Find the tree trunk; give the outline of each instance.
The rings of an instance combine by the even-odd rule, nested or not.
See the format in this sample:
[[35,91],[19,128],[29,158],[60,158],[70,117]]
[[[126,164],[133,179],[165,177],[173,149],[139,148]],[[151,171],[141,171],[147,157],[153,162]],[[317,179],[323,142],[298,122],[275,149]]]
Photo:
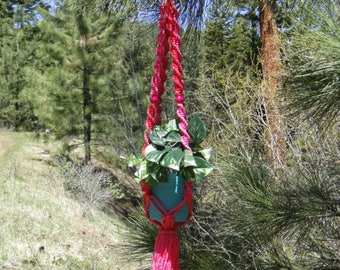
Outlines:
[[278,96],[278,92],[280,87],[280,82],[279,78],[281,74],[280,48],[278,31],[272,4],[265,3],[261,6],[260,17],[260,35],[262,46],[262,59],[263,81],[263,91],[266,113],[266,127],[265,138],[268,158],[275,173],[278,175],[285,165],[286,149],[286,144],[284,123],[284,119],[280,107],[280,101]]
[[89,85],[89,76],[88,69],[85,65],[83,68],[83,122],[83,130],[85,153],[85,163],[88,163],[91,159],[91,123],[92,118],[91,107],[91,95]]

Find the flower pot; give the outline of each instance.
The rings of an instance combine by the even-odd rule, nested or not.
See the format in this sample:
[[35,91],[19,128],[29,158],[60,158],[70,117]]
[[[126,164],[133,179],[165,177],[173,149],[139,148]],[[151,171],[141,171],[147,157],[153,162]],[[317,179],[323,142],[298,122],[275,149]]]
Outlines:
[[[185,184],[182,176],[174,173],[168,175],[168,182],[159,182],[155,187],[151,187],[151,191],[152,195],[156,196],[161,203],[164,208],[168,211],[175,207],[183,201],[184,197]],[[189,211],[188,204],[186,203],[174,217],[175,222],[184,222],[188,219]],[[161,214],[155,209],[153,205],[149,204],[149,209],[150,219],[158,221],[162,220]]]

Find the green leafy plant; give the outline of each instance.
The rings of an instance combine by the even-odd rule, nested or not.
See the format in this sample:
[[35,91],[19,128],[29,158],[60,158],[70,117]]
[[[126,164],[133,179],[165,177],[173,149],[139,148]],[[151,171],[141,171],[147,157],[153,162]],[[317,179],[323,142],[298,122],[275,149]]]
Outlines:
[[195,115],[188,123],[188,130],[190,137],[190,147],[192,151],[185,149],[181,142],[181,136],[176,119],[171,120],[163,126],[156,126],[153,130],[149,131],[149,144],[145,150],[145,157],[138,158],[132,155],[130,157],[130,165],[138,167],[135,176],[137,183],[144,179],[150,185],[154,185],[158,182],[166,182],[168,173],[177,173],[182,175],[187,181],[198,181],[202,180],[213,170],[213,166],[209,161],[213,150],[210,148],[203,149],[200,145],[206,137],[206,129],[202,121],[199,116]]

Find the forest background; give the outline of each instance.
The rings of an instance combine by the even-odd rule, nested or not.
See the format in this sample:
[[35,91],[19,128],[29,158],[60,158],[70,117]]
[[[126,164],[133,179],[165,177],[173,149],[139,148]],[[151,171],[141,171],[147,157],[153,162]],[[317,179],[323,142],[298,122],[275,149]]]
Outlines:
[[[187,116],[199,114],[206,124],[209,134],[207,145],[213,146],[215,171],[212,176],[195,187],[195,216],[190,225],[181,231],[183,269],[340,269],[340,188],[339,169],[340,47],[340,2],[336,0],[322,1],[274,1],[190,0],[177,3],[181,13],[180,22],[184,27],[181,32]],[[128,160],[130,153],[139,155],[142,144],[158,32],[157,23],[159,1],[95,0],[35,1],[1,0],[0,35],[0,126],[3,130],[32,132],[44,138],[61,142],[61,146],[54,152],[62,170],[75,166],[88,166],[95,161],[132,175]],[[130,213],[129,224],[132,232],[126,246],[131,258],[139,258],[151,252],[155,231],[140,215]],[[169,119],[175,115],[170,81],[163,102],[164,118]]]

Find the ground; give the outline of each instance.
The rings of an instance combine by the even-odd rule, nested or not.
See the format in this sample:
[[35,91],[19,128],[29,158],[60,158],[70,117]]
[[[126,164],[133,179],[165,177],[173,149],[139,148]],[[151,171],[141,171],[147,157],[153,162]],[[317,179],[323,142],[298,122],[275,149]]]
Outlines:
[[64,269],[88,269],[133,270],[142,269],[139,264],[131,264],[123,255],[121,246],[122,242],[121,238],[125,229],[123,223],[113,215],[109,215],[96,209],[85,210],[82,204],[75,200],[63,189],[63,182],[57,168],[49,164],[50,152],[56,148],[55,143],[45,143],[28,133],[20,133],[0,132],[0,269],[41,269],[45,270]]
[[6,150],[8,148],[13,144],[13,140],[10,137],[8,133],[0,132],[0,158],[2,155]]

